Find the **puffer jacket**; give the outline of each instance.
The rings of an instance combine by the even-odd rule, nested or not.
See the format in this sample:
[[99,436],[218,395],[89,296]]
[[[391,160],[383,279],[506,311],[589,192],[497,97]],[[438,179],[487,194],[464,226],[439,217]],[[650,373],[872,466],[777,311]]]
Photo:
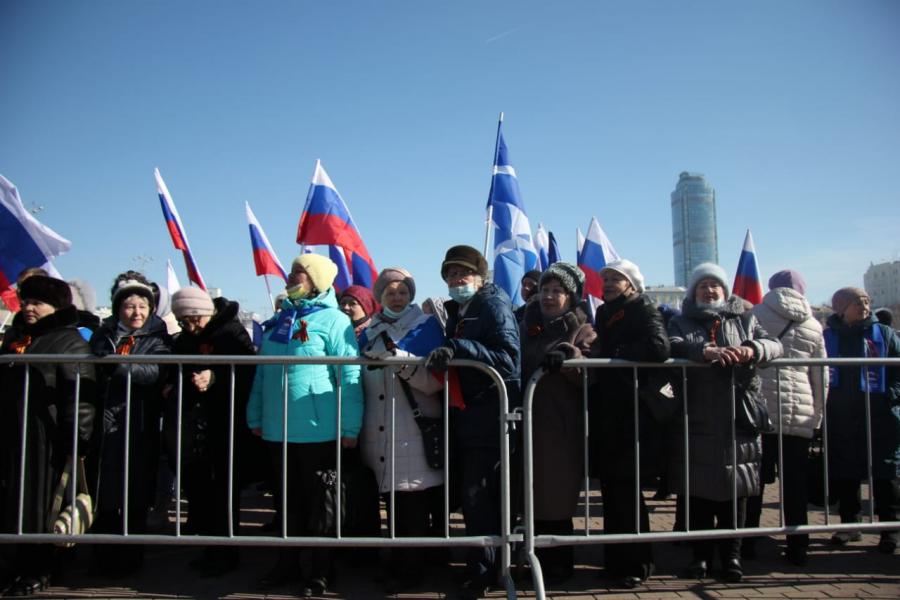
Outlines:
[[[359,434],[363,413],[363,399],[360,367],[356,365],[341,366],[318,364],[294,364],[287,367],[288,403],[287,434],[289,443],[315,443],[335,440],[338,436],[336,424],[337,412],[336,385],[340,375],[342,388],[341,437],[356,438]],[[325,292],[314,298],[300,300],[296,305],[285,299],[279,318],[286,318],[298,311],[286,343],[273,340],[281,328],[277,325],[265,333],[259,356],[326,357],[358,357],[357,341],[349,317],[339,310],[333,287]],[[250,429],[262,428],[262,438],[275,443],[283,440],[283,414],[284,380],[282,364],[262,365],[257,369],[247,409],[247,422]]]
[[[780,388],[781,416],[781,426],[784,434],[810,439],[821,423],[824,412],[824,391],[827,384],[827,371],[822,367],[797,366],[780,368],[780,374],[773,368],[764,368],[757,371],[761,381],[761,393],[765,399],[773,425],[778,426],[779,403],[778,392]],[[809,303],[803,295],[791,288],[776,288],[765,295],[761,304],[755,306],[751,311],[766,331],[774,336],[780,336],[785,358],[803,359],[808,358],[824,358],[826,354],[821,324],[813,317]]]
[[[685,298],[681,315],[673,317],[668,326],[672,357],[706,363],[702,353],[711,340],[711,330],[716,329],[715,343],[719,346],[751,346],[755,353],[750,365],[741,365],[726,369],[716,366],[689,368],[687,372],[689,443],[690,495],[714,501],[724,501],[732,498],[735,467],[737,471],[737,497],[759,495],[760,485],[761,437],[736,430],[737,461],[732,453],[732,411],[731,388],[732,376],[751,393],[759,390],[759,381],[753,365],[780,357],[782,352],[781,344],[767,333],[753,316],[744,317],[743,300],[732,295],[720,309],[709,310],[697,307],[692,298]],[[672,428],[674,433],[668,444],[670,455],[670,481],[675,492],[684,493],[684,477],[683,418],[680,411]],[[682,397],[679,388],[676,397]]]
[[[442,416],[442,384],[425,366],[411,365],[400,369],[373,367],[363,368],[363,384],[365,395],[365,410],[360,444],[364,461],[374,471],[381,492],[389,492],[391,488],[391,399],[394,398],[394,489],[398,491],[417,491],[443,484],[443,471],[430,468],[426,461],[421,433],[415,420],[401,380],[406,381],[421,412],[428,417]],[[392,344],[400,347],[396,356],[417,357],[413,352],[401,350],[428,328],[436,334],[434,348],[441,342],[441,328],[435,317],[424,314],[416,304],[411,306],[395,323],[385,320],[382,313],[375,314],[360,340],[362,353],[386,350],[383,334],[389,337]]]

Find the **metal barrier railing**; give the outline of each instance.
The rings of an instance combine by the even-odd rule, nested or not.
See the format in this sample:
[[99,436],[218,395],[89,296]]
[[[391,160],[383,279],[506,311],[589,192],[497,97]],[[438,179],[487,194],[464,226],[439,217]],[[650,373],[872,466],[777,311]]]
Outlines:
[[[663,363],[638,362],[615,359],[573,359],[563,362],[563,368],[580,368],[582,372],[583,417],[585,426],[584,450],[584,532],[579,535],[536,535],[534,520],[533,404],[535,391],[546,371],[539,368],[528,381],[523,394],[524,434],[524,516],[525,536],[524,551],[531,567],[534,590],[538,599],[545,598],[544,579],[535,548],[572,545],[608,544],[744,537],[779,534],[820,533],[847,530],[869,532],[900,529],[900,521],[875,522],[873,494],[872,436],[870,397],[871,393],[868,385],[864,388],[867,450],[868,515],[869,523],[832,523],[829,516],[827,411],[823,411],[823,468],[825,525],[786,526],[785,521],[783,477],[779,476],[779,527],[738,528],[690,531],[690,458],[688,419],[688,369],[711,368],[710,364],[672,358]],[[635,533],[625,533],[594,535],[590,534],[590,480],[588,440],[591,433],[588,429],[589,415],[588,369],[633,369],[633,386],[635,493]],[[639,507],[642,497],[640,449],[639,369],[679,369],[681,373],[681,395],[683,430],[684,472],[684,531],[660,532],[641,532]],[[869,359],[838,358],[833,359],[777,359],[759,367],[776,369],[776,401],[778,408],[775,426],[778,442],[778,473],[783,473],[783,434],[780,369],[788,367],[808,367],[812,368],[889,366],[900,367],[900,358]],[[735,384],[733,370],[731,378],[732,522],[738,524],[737,460],[737,435],[735,421]],[[829,390],[825,388],[818,391],[826,398]]]

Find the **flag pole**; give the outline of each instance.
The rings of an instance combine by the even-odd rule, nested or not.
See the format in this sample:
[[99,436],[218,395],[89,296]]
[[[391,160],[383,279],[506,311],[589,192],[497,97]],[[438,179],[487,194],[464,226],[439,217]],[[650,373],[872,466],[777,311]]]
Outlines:
[[483,255],[490,265],[488,255],[490,232],[491,227],[493,206],[491,201],[493,196],[493,189],[495,170],[499,152],[499,141],[504,114],[501,110],[498,123],[494,157],[491,169],[491,183],[489,193],[484,248]]
[[272,295],[268,278],[268,274],[264,274],[264,279],[270,303],[274,313],[276,310],[275,303]]

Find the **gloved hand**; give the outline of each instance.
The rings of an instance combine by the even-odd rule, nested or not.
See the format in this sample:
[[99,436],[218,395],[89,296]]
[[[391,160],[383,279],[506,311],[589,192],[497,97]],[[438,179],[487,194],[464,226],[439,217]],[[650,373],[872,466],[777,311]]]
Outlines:
[[545,356],[541,366],[547,371],[551,373],[558,372],[561,368],[563,363],[567,358],[565,353],[559,350],[555,350],[547,353]]
[[363,351],[363,357],[375,360],[383,360],[389,357],[395,356],[395,353],[393,351],[385,349],[371,349]]
[[435,371],[448,371],[449,362],[453,359],[454,353],[453,347],[441,346],[431,351],[426,359],[426,366]]

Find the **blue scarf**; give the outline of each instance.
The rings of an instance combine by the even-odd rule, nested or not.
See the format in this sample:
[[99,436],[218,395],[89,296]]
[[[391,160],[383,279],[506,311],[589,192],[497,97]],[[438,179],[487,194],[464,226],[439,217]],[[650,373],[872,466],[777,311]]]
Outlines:
[[[881,328],[876,324],[872,324],[864,330],[862,356],[866,358],[878,358],[887,356],[887,348]],[[865,392],[868,388],[869,393],[886,393],[886,369],[884,364],[879,366],[867,366],[860,369],[860,390]],[[839,335],[833,328],[827,328],[824,332],[824,336],[827,354],[831,358],[840,357],[839,346]],[[836,367],[829,367],[830,380],[829,387],[836,388],[840,383],[840,369]]]
[[[287,344],[292,338],[294,334],[295,325],[299,319],[303,328],[302,330],[305,334],[305,324],[302,320],[302,318],[327,307],[320,304],[306,304],[300,308],[284,308],[277,314],[277,321],[273,331],[269,338],[270,341],[283,344]],[[301,342],[307,341],[301,338]]]

